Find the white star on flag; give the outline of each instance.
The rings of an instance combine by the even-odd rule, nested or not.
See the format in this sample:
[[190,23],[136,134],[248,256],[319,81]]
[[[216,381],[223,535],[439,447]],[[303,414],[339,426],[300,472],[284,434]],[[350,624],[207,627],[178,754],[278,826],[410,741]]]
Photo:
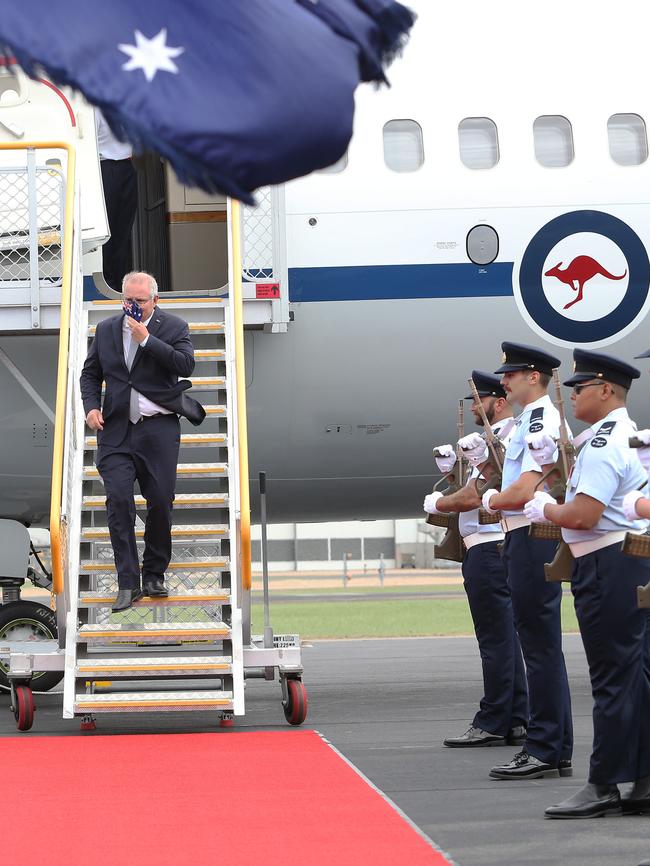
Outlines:
[[137,69],[142,69],[147,80],[152,81],[158,71],[166,71],[177,74],[179,70],[172,59],[183,53],[185,49],[181,47],[170,47],[166,46],[167,32],[164,27],[157,35],[148,40],[139,30],[135,30],[135,37],[136,45],[122,44],[117,45],[119,49],[131,58],[121,67],[126,71],[131,71]]

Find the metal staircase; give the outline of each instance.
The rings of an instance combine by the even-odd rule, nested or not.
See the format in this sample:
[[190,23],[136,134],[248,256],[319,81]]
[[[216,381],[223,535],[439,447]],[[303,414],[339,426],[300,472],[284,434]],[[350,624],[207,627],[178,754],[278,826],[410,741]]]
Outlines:
[[[171,561],[166,577],[169,598],[143,598],[128,610],[114,615],[110,609],[118,588],[108,532],[102,482],[94,463],[97,439],[84,425],[77,379],[98,320],[121,312],[119,303],[100,301],[87,305],[72,321],[69,396],[76,421],[69,426],[65,447],[69,493],[81,488],[77,510],[68,509],[68,581],[69,593],[64,690],[64,717],[105,713],[205,710],[216,710],[223,719],[244,713],[244,683],[240,589],[236,550],[231,557],[231,545],[237,537],[239,496],[236,391],[231,386],[234,368],[232,315],[227,300],[220,299],[160,301],[163,308],[182,316],[189,324],[196,352],[192,391],[201,391],[207,415],[199,429],[182,420]],[[136,494],[136,508],[145,509],[144,498]],[[142,539],[143,526],[136,526],[136,538]]]

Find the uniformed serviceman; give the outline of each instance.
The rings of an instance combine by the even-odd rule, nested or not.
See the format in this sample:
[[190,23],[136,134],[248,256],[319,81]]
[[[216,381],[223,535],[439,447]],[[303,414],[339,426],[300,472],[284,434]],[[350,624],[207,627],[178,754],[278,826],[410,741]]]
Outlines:
[[568,484],[565,504],[557,504],[549,494],[537,492],[524,511],[535,522],[550,521],[559,525],[575,559],[571,586],[580,630],[588,662],[594,702],[593,715],[594,738],[587,784],[569,799],[545,810],[548,818],[586,818],[622,811],[617,782],[635,782],[632,790],[626,793],[626,812],[644,811],[650,804],[650,684],[644,668],[645,612],[638,609],[635,588],[650,578],[650,560],[623,555],[621,545],[627,531],[643,532],[648,522],[625,517],[623,499],[636,489],[647,489],[647,476],[628,440],[636,429],[625,407],[629,386],[640,374],[636,368],[616,358],[601,353],[575,349],[575,374],[563,384],[573,388],[572,401],[576,418],[593,426],[593,434],[579,453]]
[[540,479],[541,469],[530,454],[525,439],[527,434],[546,432],[555,440],[559,435],[560,416],[546,392],[554,369],[561,361],[541,349],[504,341],[502,365],[497,371],[510,401],[523,409],[505,455],[501,492],[491,488],[483,496],[483,505],[490,513],[501,512],[505,536],[503,555],[511,590],[515,623],[526,667],[530,710],[527,738],[522,750],[508,763],[491,769],[490,777],[500,779],[532,779],[570,775],[573,739],[569,688],[562,648],[560,608],[562,591],[560,584],[545,582],[544,563],[551,561],[555,553],[556,541],[532,538],[529,534],[530,521],[523,513],[523,505],[531,499]]
[[[479,709],[467,731],[460,736],[446,738],[443,744],[451,748],[502,745],[522,745],[525,739],[528,716],[527,689],[521,651],[514,627],[510,589],[498,546],[504,537],[500,524],[478,525],[478,508],[480,501],[475,482],[480,473],[478,468],[487,458],[485,439],[475,432],[459,441],[475,449],[478,444],[482,450],[473,457],[473,470],[466,486],[448,497],[437,491],[425,497],[424,510],[430,513],[459,512],[459,529],[466,550],[462,565],[463,578],[481,658],[484,690]],[[497,376],[474,370],[472,376],[487,419],[496,435],[508,425],[511,430],[512,409]],[[455,450],[450,444],[436,449],[447,455],[436,459],[441,472],[450,472],[456,461]],[[483,421],[473,395],[466,398],[473,401],[471,407],[476,423],[482,427]]]

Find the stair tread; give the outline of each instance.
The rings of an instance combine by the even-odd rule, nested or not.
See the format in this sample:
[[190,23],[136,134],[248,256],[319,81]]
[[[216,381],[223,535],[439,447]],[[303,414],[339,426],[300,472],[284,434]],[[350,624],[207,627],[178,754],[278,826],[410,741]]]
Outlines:
[[[135,603],[135,607],[145,608],[150,606],[183,605],[191,606],[203,604],[215,603],[220,604],[229,603],[231,598],[229,589],[197,592],[179,592],[173,591],[166,597],[152,597],[146,596]],[[79,596],[79,603],[80,607],[93,606],[110,606],[116,599],[116,590],[112,592],[81,592]]]
[[194,349],[194,357],[196,361],[205,360],[225,360],[226,354],[224,350],[214,349]]
[[84,659],[77,659],[77,671],[83,673],[106,670],[127,669],[140,670],[149,667],[189,668],[194,669],[200,667],[204,668],[210,666],[225,666],[232,665],[232,658],[228,656],[204,656],[162,656],[118,658]]
[[[193,494],[176,494],[174,501],[174,508],[192,507],[196,506],[201,507],[208,507],[212,505],[225,506],[228,504],[228,494]],[[102,495],[91,495],[82,497],[82,508],[104,508],[106,503],[106,498]],[[141,508],[147,506],[143,496],[137,495],[134,498],[135,506]]]
[[[209,474],[224,475],[228,473],[228,463],[179,463],[177,466],[177,475],[190,475],[195,474],[204,476],[208,476]],[[84,477],[88,478],[101,480],[101,477],[96,466],[85,466],[83,470]]]
[[[167,570],[167,574],[172,574],[176,571],[191,570],[205,568],[211,568],[223,570],[229,567],[230,561],[228,557],[196,557],[190,560],[185,560],[171,561]],[[115,564],[113,560],[105,559],[97,560],[83,560],[80,564],[80,573],[95,572],[115,572]]]
[[[171,528],[172,540],[185,541],[189,539],[196,538],[200,539],[214,535],[222,538],[230,533],[228,524],[191,524],[189,525],[178,525]],[[81,530],[82,540],[93,541],[110,540],[110,535],[108,527],[86,527]],[[136,528],[136,537],[141,539],[144,535],[144,526]]]
[[119,692],[92,694],[76,694],[75,699],[75,709],[93,708],[93,712],[102,708],[118,707],[123,709],[131,706],[153,708],[157,706],[166,707],[200,705],[207,706],[231,706],[233,699],[233,691],[215,690],[184,690],[170,691],[151,692]]
[[[205,332],[203,333],[220,332],[224,330],[224,322],[190,322],[189,327],[190,333],[198,333]],[[96,329],[96,325],[91,325],[88,329],[89,336],[94,336]]]
[[[224,433],[202,433],[200,434],[182,434],[180,440],[181,447],[185,446],[219,444],[227,444],[227,435]],[[87,436],[85,439],[85,448],[88,450],[94,450],[97,446],[97,436]]]

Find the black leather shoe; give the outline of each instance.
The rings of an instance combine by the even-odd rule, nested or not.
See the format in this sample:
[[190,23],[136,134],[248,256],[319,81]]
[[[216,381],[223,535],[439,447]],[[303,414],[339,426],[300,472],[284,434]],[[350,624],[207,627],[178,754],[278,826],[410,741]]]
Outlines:
[[527,735],[527,730],[525,726],[521,725],[517,725],[512,727],[509,731],[506,738],[506,744],[510,746],[521,746],[525,743]]
[[616,785],[597,785],[588,783],[571,797],[559,804],[546,808],[545,813],[546,818],[563,819],[572,819],[591,818],[614,814],[620,814],[622,810],[620,794]]
[[168,597],[168,591],[164,584],[163,580],[159,578],[154,578],[152,579],[147,579],[143,581],[143,595],[151,597]]
[[118,589],[117,597],[111,609],[113,613],[125,610],[131,607],[133,603],[143,597],[143,592],[139,589]]
[[572,763],[571,760],[566,759],[560,761],[558,767],[559,777],[572,777],[573,775]]
[[463,735],[453,738],[446,738],[443,742],[445,746],[452,748],[489,746],[500,746],[505,745],[505,737],[493,734],[473,726],[471,726]]
[[621,795],[622,810],[624,814],[641,814],[650,813],[650,775],[636,781],[630,789]]
[[489,777],[495,779],[511,779],[515,780],[524,779],[555,778],[559,777],[559,771],[558,767],[541,761],[525,751],[521,751],[515,755],[509,763],[494,767],[490,770]]

